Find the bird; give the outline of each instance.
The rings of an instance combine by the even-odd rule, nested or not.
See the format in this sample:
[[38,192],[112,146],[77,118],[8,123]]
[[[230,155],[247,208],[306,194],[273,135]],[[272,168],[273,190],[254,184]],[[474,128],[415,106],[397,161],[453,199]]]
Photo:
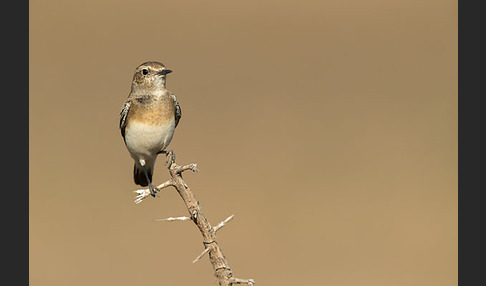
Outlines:
[[160,191],[157,187],[152,184],[152,177],[156,160],[158,154],[172,154],[169,169],[173,161],[173,152],[166,150],[173,137],[175,129],[178,125],[181,118],[181,108],[174,93],[170,92],[166,87],[166,83],[167,75],[173,71],[168,69],[165,65],[156,61],[148,61],[139,65],[134,71],[131,86],[131,90],[121,109],[120,116],[119,126],[125,145],[134,161],[133,176],[135,184],[145,187],[148,186],[152,196],[155,197],[156,191]]

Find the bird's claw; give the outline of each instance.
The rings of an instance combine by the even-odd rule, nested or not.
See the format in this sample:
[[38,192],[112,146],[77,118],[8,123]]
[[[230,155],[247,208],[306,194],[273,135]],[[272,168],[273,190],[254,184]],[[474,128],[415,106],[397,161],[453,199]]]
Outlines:
[[150,195],[154,197],[155,197],[157,192],[160,192],[160,189],[155,186],[151,184],[149,184]]

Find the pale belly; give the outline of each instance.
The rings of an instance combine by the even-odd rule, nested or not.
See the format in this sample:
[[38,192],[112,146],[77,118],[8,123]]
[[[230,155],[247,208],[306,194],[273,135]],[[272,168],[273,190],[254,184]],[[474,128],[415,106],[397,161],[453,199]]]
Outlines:
[[175,123],[175,120],[169,120],[166,124],[158,125],[149,125],[139,122],[133,121],[125,128],[125,140],[127,148],[135,160],[148,160],[153,159],[157,152],[165,149],[169,144],[173,136]]

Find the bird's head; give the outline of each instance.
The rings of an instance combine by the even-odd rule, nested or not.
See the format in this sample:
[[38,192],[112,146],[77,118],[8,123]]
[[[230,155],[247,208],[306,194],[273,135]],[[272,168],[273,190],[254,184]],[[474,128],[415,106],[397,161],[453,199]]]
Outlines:
[[132,91],[137,90],[144,90],[151,91],[159,89],[164,89],[166,86],[166,75],[172,72],[171,70],[167,69],[162,63],[153,61],[143,63],[136,68],[133,76],[132,85]]

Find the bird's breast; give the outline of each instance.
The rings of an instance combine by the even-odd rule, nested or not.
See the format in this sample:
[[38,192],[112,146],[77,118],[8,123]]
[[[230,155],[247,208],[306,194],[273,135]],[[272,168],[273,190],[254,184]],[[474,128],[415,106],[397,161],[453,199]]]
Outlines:
[[125,130],[125,142],[128,149],[131,153],[137,157],[154,156],[157,152],[166,148],[172,139],[175,127],[175,121],[173,117],[171,120],[161,121],[157,121],[158,124],[154,124],[150,121],[146,121],[130,120]]
[[161,125],[166,123],[173,119],[175,115],[174,106],[168,99],[158,100],[151,100],[147,102],[143,102],[144,99],[142,97],[142,102],[136,100],[131,107],[129,116],[131,121],[136,121],[143,122],[148,124],[157,125]]

